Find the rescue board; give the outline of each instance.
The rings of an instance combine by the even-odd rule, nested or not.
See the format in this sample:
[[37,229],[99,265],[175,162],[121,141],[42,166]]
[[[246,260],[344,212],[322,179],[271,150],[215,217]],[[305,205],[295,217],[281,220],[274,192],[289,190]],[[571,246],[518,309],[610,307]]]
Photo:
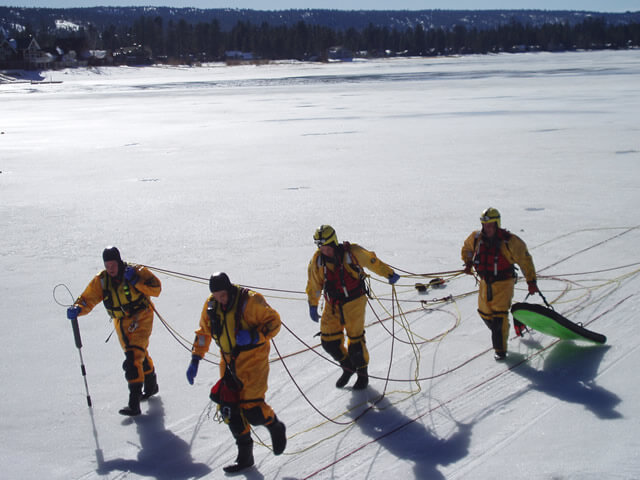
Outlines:
[[553,310],[542,305],[525,303],[516,303],[512,305],[511,310],[513,317],[520,322],[533,329],[542,333],[562,339],[573,340],[586,340],[602,344],[606,342],[606,336],[592,331],[572,322]]

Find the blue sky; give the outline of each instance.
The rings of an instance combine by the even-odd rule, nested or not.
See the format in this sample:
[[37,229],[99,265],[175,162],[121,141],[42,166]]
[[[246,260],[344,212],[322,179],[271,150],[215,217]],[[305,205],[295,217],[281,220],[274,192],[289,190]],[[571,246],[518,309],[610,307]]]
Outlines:
[[110,6],[144,6],[148,5],[163,6],[209,8],[245,8],[259,10],[273,10],[317,8],[348,10],[384,10],[407,9],[411,10],[432,9],[452,10],[457,9],[525,9],[554,10],[580,10],[606,12],[640,11],[640,0],[350,0],[273,0],[269,1],[251,0],[61,0],[0,0],[0,5],[7,6],[62,8],[69,7],[84,7],[105,5]]

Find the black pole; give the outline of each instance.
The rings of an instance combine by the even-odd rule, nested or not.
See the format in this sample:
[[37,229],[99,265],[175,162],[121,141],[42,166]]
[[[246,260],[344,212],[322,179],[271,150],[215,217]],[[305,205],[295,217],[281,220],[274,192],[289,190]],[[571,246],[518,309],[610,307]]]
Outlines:
[[89,392],[86,376],[86,370],[81,350],[82,344],[77,317],[71,320],[71,324],[73,332],[75,344],[78,350],[83,378],[85,386],[86,395],[93,431],[94,438],[96,445],[96,450],[95,450],[97,465],[98,463],[98,469],[104,468],[104,456],[99,444],[97,428],[96,427],[91,398]]
[[71,323],[74,336],[75,344],[78,349],[82,348],[82,343],[80,335],[79,327],[78,323],[77,318],[75,318],[71,320]]
[[81,372],[83,377],[85,388],[88,407],[92,407],[92,403],[91,398],[89,392],[88,385],[86,377],[86,369],[84,363],[81,349],[82,347],[82,343],[77,318],[73,318],[71,322],[75,343],[79,353],[81,368]]

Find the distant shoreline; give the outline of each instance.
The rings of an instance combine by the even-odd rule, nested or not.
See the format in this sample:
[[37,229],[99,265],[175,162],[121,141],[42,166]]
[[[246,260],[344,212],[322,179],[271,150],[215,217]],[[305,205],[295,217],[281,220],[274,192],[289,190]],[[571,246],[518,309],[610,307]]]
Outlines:
[[622,49],[565,50],[552,52],[544,51],[508,52],[477,54],[457,54],[433,56],[401,56],[391,57],[357,58],[347,61],[332,60],[328,61],[282,60],[235,60],[231,62],[208,62],[189,64],[169,64],[161,63],[134,65],[111,65],[67,67],[63,69],[42,69],[38,70],[20,69],[0,69],[0,85],[25,83],[30,84],[61,84],[63,80],[53,80],[53,73],[58,72],[64,72],[68,70],[87,70],[121,68],[137,68],[141,69],[156,68],[181,68],[194,69],[212,67],[257,66],[284,64],[333,64],[355,62],[406,60],[414,59],[419,60],[445,58],[457,58],[467,56],[511,55],[543,53],[555,54],[570,53],[584,53],[606,51],[616,52],[640,50],[640,46]]

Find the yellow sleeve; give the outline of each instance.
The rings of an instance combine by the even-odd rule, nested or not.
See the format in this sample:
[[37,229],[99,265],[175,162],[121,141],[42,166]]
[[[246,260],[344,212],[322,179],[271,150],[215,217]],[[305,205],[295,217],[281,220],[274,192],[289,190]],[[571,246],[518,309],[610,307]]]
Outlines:
[[532,257],[528,251],[528,249],[524,241],[512,233],[508,243],[508,249],[507,258],[513,263],[517,263],[520,267],[527,281],[527,282],[536,280],[536,272]]
[[100,279],[101,275],[106,273],[102,272],[93,277],[93,278],[83,292],[75,302],[75,305],[81,307],[79,314],[80,316],[85,315],[92,311],[93,308],[104,299],[102,285]]
[[261,294],[250,290],[243,316],[243,320],[250,326],[258,331],[262,337],[260,341],[266,341],[276,336],[281,327],[281,321],[279,313],[269,305]]
[[204,304],[200,318],[199,327],[195,332],[196,336],[192,348],[192,354],[196,355],[203,358],[208,351],[212,340],[209,316],[207,312],[209,299],[208,297]]
[[389,279],[394,274],[394,270],[388,265],[377,258],[375,252],[369,251],[356,244],[351,244],[350,250],[360,266],[364,267],[382,277]]
[[318,265],[318,259],[320,254],[320,250],[317,250],[308,265],[308,279],[306,289],[306,293],[308,298],[308,302],[310,305],[317,306],[324,286],[324,274],[322,266]]
[[475,245],[476,239],[479,235],[479,231],[473,231],[467,238],[464,242],[461,252],[461,257],[464,264],[472,263],[475,252]]
[[139,278],[134,287],[135,288],[142,293],[148,296],[158,297],[161,291],[161,282],[150,270],[145,267],[138,265],[129,265],[135,268]]

